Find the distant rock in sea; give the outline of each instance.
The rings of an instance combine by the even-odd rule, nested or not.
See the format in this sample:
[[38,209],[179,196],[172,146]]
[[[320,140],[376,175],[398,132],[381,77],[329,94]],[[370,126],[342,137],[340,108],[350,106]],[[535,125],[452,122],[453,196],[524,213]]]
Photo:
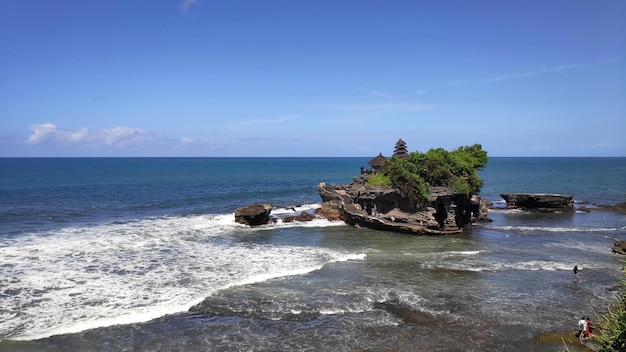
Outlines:
[[506,201],[508,209],[518,209],[531,210],[541,212],[568,211],[574,211],[574,205],[573,196],[569,195],[536,193],[509,193],[500,195]]

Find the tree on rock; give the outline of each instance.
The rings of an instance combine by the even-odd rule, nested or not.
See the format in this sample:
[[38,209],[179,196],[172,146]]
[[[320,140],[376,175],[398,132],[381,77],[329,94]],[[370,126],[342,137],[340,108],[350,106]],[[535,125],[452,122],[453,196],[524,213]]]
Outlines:
[[413,152],[404,157],[394,156],[386,161],[383,171],[384,175],[388,177],[393,185],[400,189],[416,202],[423,202],[429,199],[429,191],[431,187],[447,187],[453,189],[456,194],[462,194],[468,196],[479,193],[483,182],[477,172],[486,166],[488,159],[487,154],[479,143],[472,146],[459,147],[451,153],[441,148],[431,149],[425,153]]

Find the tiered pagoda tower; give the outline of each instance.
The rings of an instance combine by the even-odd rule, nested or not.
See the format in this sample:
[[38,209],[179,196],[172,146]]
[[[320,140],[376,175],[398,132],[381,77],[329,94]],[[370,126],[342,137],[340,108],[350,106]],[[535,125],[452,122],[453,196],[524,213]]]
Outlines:
[[399,139],[396,144],[395,147],[393,156],[397,156],[402,157],[410,155],[407,149],[406,142],[401,139]]

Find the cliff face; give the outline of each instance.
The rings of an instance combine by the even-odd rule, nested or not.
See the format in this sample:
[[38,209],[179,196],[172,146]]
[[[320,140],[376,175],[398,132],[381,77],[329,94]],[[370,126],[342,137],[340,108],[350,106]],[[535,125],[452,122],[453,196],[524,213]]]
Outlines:
[[470,198],[455,194],[450,189],[441,187],[431,188],[429,201],[424,204],[417,204],[407,197],[398,189],[386,187],[366,187],[362,179],[356,179],[352,184],[336,186],[318,185],[318,191],[322,199],[322,206],[320,213],[325,217],[332,220],[340,219],[353,226],[359,226],[388,231],[419,234],[449,234],[462,232],[463,227],[469,224],[473,221],[486,219],[487,207],[477,196]]

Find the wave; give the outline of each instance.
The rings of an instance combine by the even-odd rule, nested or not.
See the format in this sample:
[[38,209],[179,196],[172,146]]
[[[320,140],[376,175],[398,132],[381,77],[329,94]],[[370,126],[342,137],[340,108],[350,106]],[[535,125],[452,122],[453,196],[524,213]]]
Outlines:
[[[68,228],[44,233],[32,233],[4,240],[0,248],[3,264],[0,279],[0,339],[25,340],[39,339],[59,334],[73,333],[99,327],[148,321],[169,314],[186,311],[209,295],[225,288],[265,281],[281,277],[307,274],[333,262],[351,260],[362,260],[366,254],[343,252],[326,248],[247,241],[233,234],[242,229],[242,225],[235,224],[233,214],[219,214],[182,217],[169,217]],[[328,226],[320,223],[278,224],[272,226]],[[260,231],[254,227],[244,231]]]
[[559,227],[537,226],[503,226],[483,225],[479,225],[489,229],[508,231],[536,232],[607,232],[616,231],[620,229],[615,227],[613,228],[589,227]]
[[237,286],[248,285],[256,283],[263,282],[282,277],[302,275],[322,269],[327,264],[338,262],[353,260],[364,260],[367,254],[347,254],[327,261],[317,266],[299,268],[282,272],[266,273],[243,279],[243,280],[234,282],[219,289],[226,289]]
[[[423,270],[439,270],[465,272],[496,272],[519,271],[571,271],[576,262],[572,261],[528,260],[511,260],[503,259],[489,250],[474,250],[472,251],[453,251],[422,253],[415,259],[419,268]],[[580,246],[591,252],[606,253],[606,249],[599,245],[593,246]],[[562,248],[570,246],[579,250],[576,243],[567,244],[559,243],[555,244],[551,243],[543,245],[547,247],[557,247]],[[611,265],[605,267],[597,264],[587,264],[585,268],[592,269],[612,269]],[[583,266],[578,262],[579,268]]]
[[[420,264],[421,269],[434,270],[451,270],[473,272],[494,272],[517,271],[571,271],[576,262],[570,262],[537,260],[521,261],[517,262],[513,261],[491,261],[482,259],[480,260],[449,262],[439,261],[426,261]],[[612,267],[604,267],[597,265],[587,264],[584,269],[609,269]],[[582,266],[578,265],[581,270]]]
[[474,251],[452,251],[444,252],[445,254],[458,255],[469,255],[469,256],[473,255],[477,255],[486,252],[483,250],[476,250]]
[[318,209],[321,208],[321,204],[317,203],[316,204],[312,204],[296,205],[292,207],[284,208],[280,208],[272,209],[271,214],[274,215],[294,215],[302,213],[303,211],[308,212],[313,212]]

